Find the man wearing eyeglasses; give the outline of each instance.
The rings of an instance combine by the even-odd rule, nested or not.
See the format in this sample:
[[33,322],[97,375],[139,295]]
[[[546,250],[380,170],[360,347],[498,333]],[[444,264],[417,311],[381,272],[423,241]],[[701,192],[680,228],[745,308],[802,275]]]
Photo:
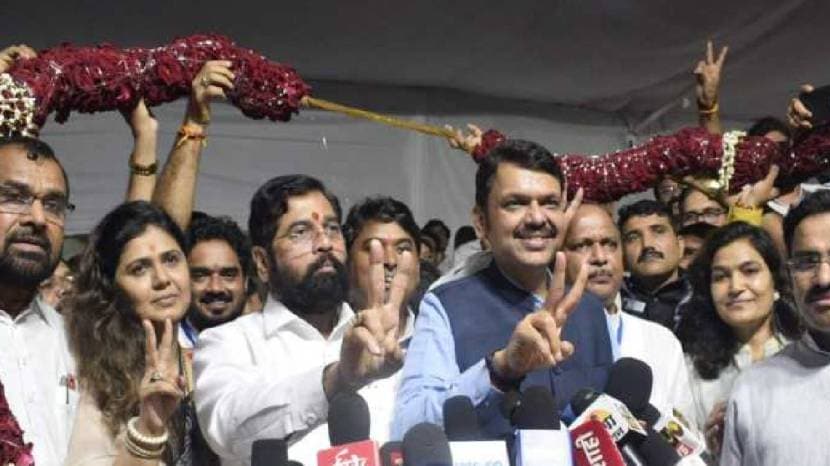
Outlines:
[[[341,227],[341,208],[338,200],[319,180],[303,175],[285,175],[267,181],[251,199],[249,226],[254,259],[259,277],[269,284],[270,293],[262,313],[250,314],[199,334],[194,363],[196,380],[195,401],[200,426],[211,447],[222,459],[222,465],[250,464],[252,442],[261,438],[281,438],[289,443],[288,457],[313,465],[316,451],[329,447],[325,432],[329,402],[342,392],[359,390],[374,380],[386,378],[399,370],[404,354],[399,342],[401,310],[413,288],[410,281],[417,280],[417,249],[390,248],[378,237],[368,238],[364,247],[368,249],[367,288],[361,311],[355,313],[347,301],[349,289],[346,242]],[[393,250],[395,267],[388,267]]]
[[727,223],[727,209],[717,201],[701,191],[695,188],[687,187],[680,196],[679,207],[680,220],[683,227],[698,223],[706,223],[718,227]]
[[55,310],[37,297],[40,284],[51,276],[58,263],[62,246],[66,216],[70,210],[68,181],[65,173],[51,148],[43,142],[32,138],[0,138],[0,253],[0,344],[3,350],[0,359],[0,376],[10,408],[24,431],[24,440],[34,444],[33,456],[38,465],[59,465],[65,457],[77,399],[74,365],[67,346],[62,318]]
[[790,255],[788,263],[796,303],[807,329],[803,337],[766,360],[745,371],[737,381],[727,408],[721,464],[726,466],[741,465],[778,465],[791,464],[794,460],[800,465],[826,465],[830,450],[826,437],[826,415],[830,410],[828,391],[830,387],[830,234],[830,191],[820,191],[807,197],[786,215],[784,226],[785,241]]

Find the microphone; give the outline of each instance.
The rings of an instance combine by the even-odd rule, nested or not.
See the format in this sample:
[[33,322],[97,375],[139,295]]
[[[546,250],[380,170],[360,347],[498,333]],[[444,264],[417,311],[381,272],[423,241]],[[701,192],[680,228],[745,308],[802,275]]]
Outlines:
[[453,461],[447,438],[442,429],[436,425],[424,422],[413,426],[404,436],[402,444],[403,460],[404,466],[453,466]]
[[346,392],[336,395],[330,404],[327,418],[330,443],[334,446],[363,441],[369,439],[370,425],[370,417],[368,405],[361,395],[354,392]]
[[622,402],[606,394],[602,394],[586,388],[579,390],[572,400],[571,405],[578,416],[572,426],[578,426],[590,420],[596,420],[602,423],[615,443],[628,466],[637,466],[646,464],[637,452],[635,446],[640,444],[647,437],[647,432]]
[[[674,410],[667,416],[663,416],[654,406],[649,403],[653,382],[652,370],[645,362],[632,358],[621,358],[611,367],[605,393],[623,402],[635,416],[644,421],[652,428],[661,433],[668,444],[673,447],[679,456],[700,455],[705,451],[705,443],[701,437],[694,428],[690,427],[681,414]],[[651,448],[659,440],[653,439],[649,444]]]
[[368,406],[361,396],[353,392],[337,394],[330,404],[328,414],[328,427],[330,442],[334,446],[317,452],[317,466],[380,466],[380,461],[377,443],[369,439],[370,420]]
[[445,401],[443,407],[443,412],[444,430],[449,441],[471,441],[481,439],[481,434],[476,413],[471,400],[466,396],[460,395],[449,398]]
[[404,462],[403,459],[402,442],[398,441],[389,441],[380,448],[379,454],[382,466],[403,466]]
[[500,440],[483,441],[477,415],[472,402],[467,396],[456,396],[446,400],[443,407],[444,430],[449,441],[449,446],[453,460],[457,464],[472,465],[509,466],[509,462],[506,444]]
[[580,424],[571,427],[570,434],[573,444],[575,466],[594,466],[598,465],[613,466],[626,466],[625,462],[613,439],[602,422],[595,420],[588,420]]
[[571,451],[571,438],[567,430],[561,430],[559,415],[554,397],[549,388],[545,386],[530,386],[523,392],[511,416],[511,423],[516,427],[515,442],[515,466],[545,466],[556,465],[569,466],[573,464],[573,455]]
[[680,457],[672,446],[658,433],[652,429],[649,429],[646,439],[638,446],[638,451],[647,465],[652,466],[674,466],[680,461]]
[[281,439],[260,439],[254,441],[252,445],[251,460],[251,466],[287,466],[288,462],[287,451],[287,445],[285,441]]

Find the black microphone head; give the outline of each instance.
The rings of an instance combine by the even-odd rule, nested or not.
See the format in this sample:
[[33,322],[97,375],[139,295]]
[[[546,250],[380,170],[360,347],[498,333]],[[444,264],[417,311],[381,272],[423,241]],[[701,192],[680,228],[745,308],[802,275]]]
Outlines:
[[472,402],[468,396],[459,395],[450,398],[445,401],[443,407],[443,412],[444,430],[449,441],[468,441],[481,439],[481,434],[477,415]]
[[287,465],[290,466],[304,466],[301,462],[293,460],[288,460]]
[[639,419],[645,422],[649,427],[654,428],[654,425],[660,420],[661,414],[658,409],[649,403],[645,408],[639,415]]
[[285,441],[281,439],[261,439],[253,441],[251,456],[251,466],[287,466],[288,462],[287,451],[287,446]]
[[635,416],[639,416],[649,403],[653,384],[653,374],[651,368],[644,362],[634,358],[624,357],[616,361],[610,368],[605,393],[622,402]]
[[402,449],[404,462],[404,466],[452,466],[453,462],[447,438],[443,431],[439,426],[429,423],[421,423],[412,427],[404,436],[402,444]]
[[398,441],[390,441],[382,445],[379,451],[379,454],[382,466],[403,466],[402,455],[402,442]]
[[579,416],[598,398],[600,394],[594,390],[586,387],[579,390],[575,393],[570,402],[571,408],[575,416]]
[[361,396],[353,392],[345,392],[335,396],[330,404],[328,412],[328,429],[331,445],[336,446],[368,439],[370,430],[370,418],[368,405]]
[[648,429],[647,437],[637,446],[637,450],[644,461],[650,466],[673,466],[677,464],[681,458],[674,448],[668,442],[664,437],[652,429]]
[[532,386],[525,389],[522,394],[519,406],[515,409],[513,417],[513,423],[517,429],[558,430],[560,426],[559,412],[556,406],[555,399],[549,388],[545,386]]

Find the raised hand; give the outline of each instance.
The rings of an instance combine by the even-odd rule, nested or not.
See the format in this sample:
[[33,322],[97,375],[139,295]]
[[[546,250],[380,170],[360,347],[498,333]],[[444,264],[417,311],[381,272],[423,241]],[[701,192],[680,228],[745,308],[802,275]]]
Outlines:
[[728,198],[728,204],[744,207],[760,208],[769,201],[777,197],[780,193],[778,188],[773,187],[779,172],[779,167],[776,165],[772,165],[767,175],[762,179],[752,184],[745,185],[740,192]]
[[454,136],[449,139],[449,143],[452,148],[463,150],[468,153],[472,153],[475,148],[482,142],[483,130],[479,127],[472,124],[467,124],[469,132],[465,134],[462,130],[456,129],[449,125],[445,125],[445,128],[453,132]]
[[712,109],[717,103],[722,69],[728,50],[728,46],[723,47],[718,55],[717,59],[714,58],[713,44],[711,40],[707,42],[706,55],[703,60],[699,61],[694,71],[697,79],[696,92],[699,105],[707,109]]
[[211,115],[210,108],[210,101],[217,98],[226,99],[225,92],[233,89],[234,74],[230,69],[232,62],[224,60],[207,61],[193,79],[191,95],[186,118],[190,122],[204,125],[209,123]]
[[36,51],[30,47],[24,44],[20,44],[16,45],[10,46],[0,51],[0,74],[5,72],[12,66],[16,60],[21,58],[28,59],[37,57]]
[[368,308],[358,312],[352,326],[345,334],[341,349],[341,355],[337,370],[342,382],[351,388],[357,388],[374,379],[387,377],[400,369],[403,361],[403,352],[398,342],[400,311],[405,302],[409,281],[415,279],[411,275],[415,258],[411,252],[405,251],[398,260],[394,275],[388,283],[384,267],[384,251],[380,242],[373,239],[370,244],[370,280],[372,284],[367,297]]
[[588,275],[588,268],[583,264],[575,281],[566,293],[565,288],[566,254],[557,251],[554,269],[554,273],[550,284],[545,302],[541,308],[523,318],[516,326],[506,347],[496,352],[493,358],[494,369],[501,378],[508,380],[518,379],[536,370],[554,366],[569,358],[574,352],[573,344],[561,338],[561,332],[569,316],[577,306],[586,286]]
[[184,380],[179,371],[179,361],[173,327],[169,319],[165,319],[161,341],[158,343],[155,327],[150,321],[145,319],[142,323],[145,333],[145,373],[142,379],[139,391],[140,403],[138,428],[154,436],[163,434],[169,420],[176,411],[184,395]]
[[568,187],[566,183],[563,189],[562,202],[565,208],[561,225],[556,225],[560,232],[555,239],[555,250],[561,250],[569,227],[573,218],[578,210],[582,202],[584,193],[583,189],[580,187],[575,194],[573,199],[569,200],[568,195]]
[[[787,114],[789,123],[792,127],[802,129],[811,129],[813,125],[811,121],[812,114],[798,97],[798,95],[790,100]],[[801,86],[801,92],[810,93],[814,91],[814,87],[810,84],[805,84]]]

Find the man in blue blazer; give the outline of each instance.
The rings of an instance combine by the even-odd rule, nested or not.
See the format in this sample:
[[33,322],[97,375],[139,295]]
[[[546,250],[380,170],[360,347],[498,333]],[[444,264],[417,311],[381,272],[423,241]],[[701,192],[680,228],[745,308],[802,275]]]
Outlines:
[[[476,176],[476,204],[473,211],[475,227],[489,251],[473,258],[441,281],[424,297],[404,364],[401,384],[398,392],[392,438],[401,438],[409,428],[420,422],[442,423],[442,407],[445,400],[456,395],[466,395],[474,402],[484,434],[493,438],[506,437],[512,429],[499,411],[504,392],[534,385],[545,385],[553,391],[561,409],[582,386],[602,390],[613,358],[602,303],[590,294],[583,294],[587,276],[587,266],[568,290],[565,286],[565,255],[557,251],[562,243],[570,216],[578,205],[580,194],[569,207],[563,187],[564,178],[556,160],[544,147],[528,141],[508,140],[493,150],[481,161]],[[555,264],[552,276],[549,269],[551,263]]]

